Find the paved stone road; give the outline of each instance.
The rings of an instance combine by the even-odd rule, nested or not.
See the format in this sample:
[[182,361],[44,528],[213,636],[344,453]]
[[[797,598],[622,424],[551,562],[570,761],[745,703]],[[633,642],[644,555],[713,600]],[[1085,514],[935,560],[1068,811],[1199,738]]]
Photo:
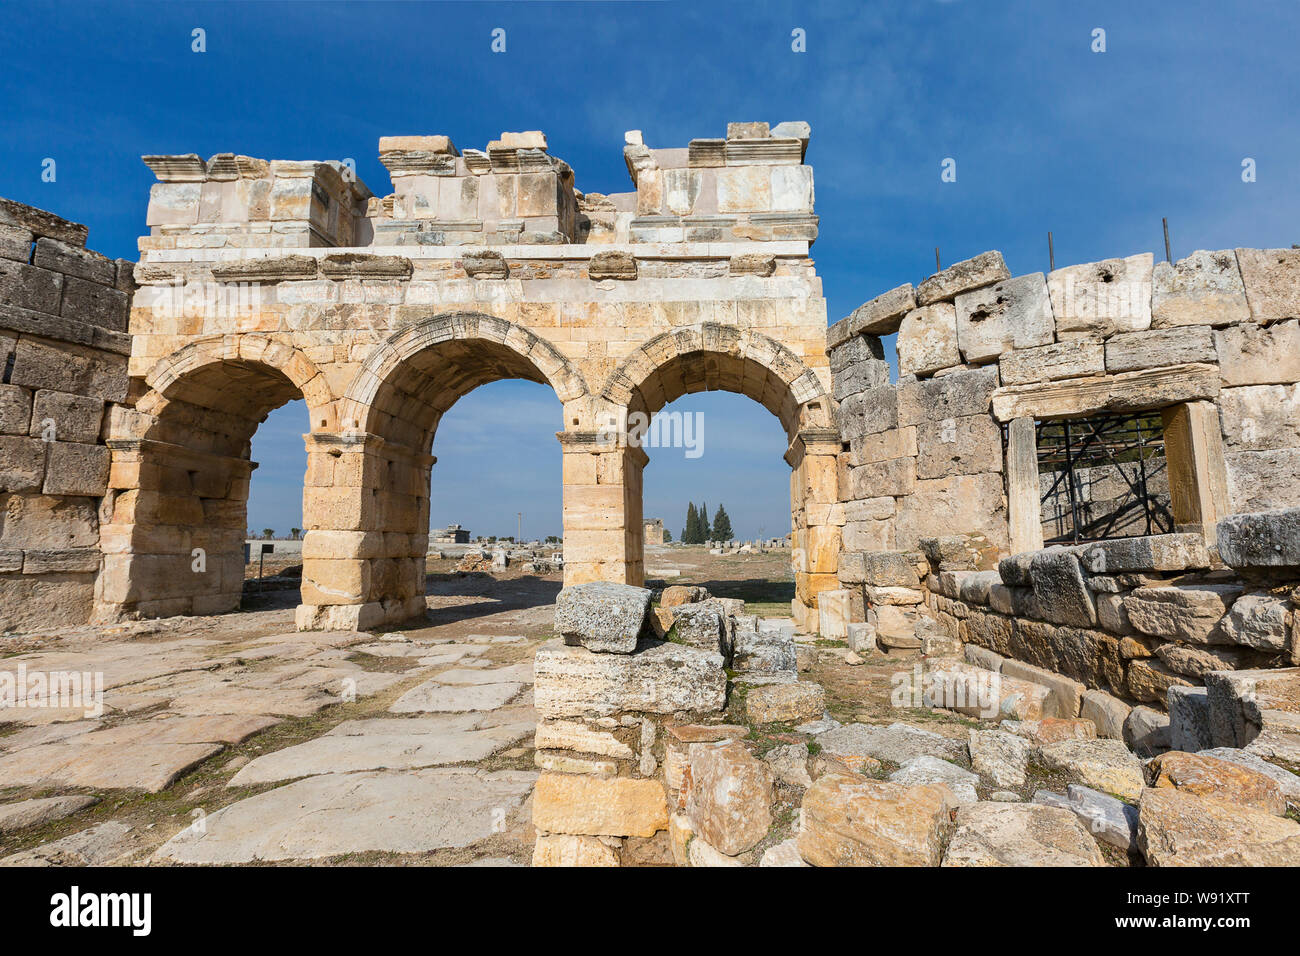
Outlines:
[[235,864],[259,861],[392,862],[497,865],[527,862],[531,845],[529,797],[537,774],[533,765],[532,652],[550,628],[550,601],[529,607],[490,602],[469,608],[462,621],[393,634],[285,632],[283,610],[90,629],[34,642],[34,649],[0,659],[0,672],[33,675],[66,672],[103,674],[103,713],[88,716],[82,707],[0,709],[0,865],[117,864]]

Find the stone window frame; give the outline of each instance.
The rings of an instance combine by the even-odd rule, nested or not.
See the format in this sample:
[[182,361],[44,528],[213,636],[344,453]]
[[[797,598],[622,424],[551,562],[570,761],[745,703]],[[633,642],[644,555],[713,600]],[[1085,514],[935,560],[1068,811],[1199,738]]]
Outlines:
[[1219,382],[1217,366],[1196,364],[1129,373],[1001,387],[993,393],[992,416],[1007,428],[1004,450],[1010,552],[1015,554],[1044,548],[1040,506],[1036,422],[1078,419],[1105,413],[1136,411],[1160,412],[1162,418],[1171,503],[1176,531],[1201,533],[1209,546],[1216,544],[1216,520],[1230,512],[1226,468],[1217,404]]

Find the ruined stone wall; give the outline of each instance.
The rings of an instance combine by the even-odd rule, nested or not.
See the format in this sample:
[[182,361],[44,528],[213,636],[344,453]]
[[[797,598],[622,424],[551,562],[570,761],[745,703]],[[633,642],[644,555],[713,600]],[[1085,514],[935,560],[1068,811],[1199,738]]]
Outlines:
[[[937,651],[946,639],[960,639],[980,665],[1060,689],[1060,716],[1077,716],[1089,691],[1093,710],[1109,709],[1117,736],[1134,704],[1141,724],[1172,701],[1171,688],[1199,686],[1210,672],[1285,667],[1298,661],[1292,582],[1243,580],[1250,570],[1224,561],[1217,544],[1224,517],[1298,506],[1300,498],[1300,250],[1198,251],[1172,265],[1141,255],[1013,278],[994,251],[873,299],[832,328],[828,338],[841,445],[839,495],[844,508],[839,591],[822,596],[839,617],[867,624],[873,645]],[[1035,423],[1143,410],[1161,415],[1166,448],[1156,492],[1165,491],[1176,533],[1045,549]],[[897,332],[900,380],[890,385],[879,337]]]
[[90,617],[100,559],[99,513],[109,479],[110,453],[103,440],[111,420],[122,412],[128,399],[127,358],[131,350],[126,321],[133,287],[131,262],[109,259],[85,248],[87,228],[22,204],[0,199],[0,632],[85,623]]

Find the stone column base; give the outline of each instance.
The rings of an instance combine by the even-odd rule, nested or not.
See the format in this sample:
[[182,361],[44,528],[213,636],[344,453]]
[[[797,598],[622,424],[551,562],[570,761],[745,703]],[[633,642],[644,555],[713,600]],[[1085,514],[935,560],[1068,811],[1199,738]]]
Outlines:
[[360,631],[373,630],[386,625],[402,623],[423,618],[427,607],[424,596],[420,595],[408,599],[345,605],[321,605],[299,604],[295,612],[295,626],[297,631]]

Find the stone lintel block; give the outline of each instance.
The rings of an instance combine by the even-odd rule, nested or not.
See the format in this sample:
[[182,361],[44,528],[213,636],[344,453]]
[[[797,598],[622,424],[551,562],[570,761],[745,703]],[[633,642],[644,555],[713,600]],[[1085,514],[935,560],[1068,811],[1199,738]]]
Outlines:
[[929,277],[916,288],[916,305],[925,305],[944,300],[951,300],[960,294],[1012,278],[1000,252],[993,250],[981,254],[971,259],[956,263]]
[[1218,370],[1211,364],[1190,364],[1054,382],[1006,386],[998,389],[992,396],[993,413],[999,421],[1007,422],[1017,418],[1060,418],[1083,417],[1105,411],[1130,411],[1161,408],[1180,403],[1217,399],[1220,389]]

